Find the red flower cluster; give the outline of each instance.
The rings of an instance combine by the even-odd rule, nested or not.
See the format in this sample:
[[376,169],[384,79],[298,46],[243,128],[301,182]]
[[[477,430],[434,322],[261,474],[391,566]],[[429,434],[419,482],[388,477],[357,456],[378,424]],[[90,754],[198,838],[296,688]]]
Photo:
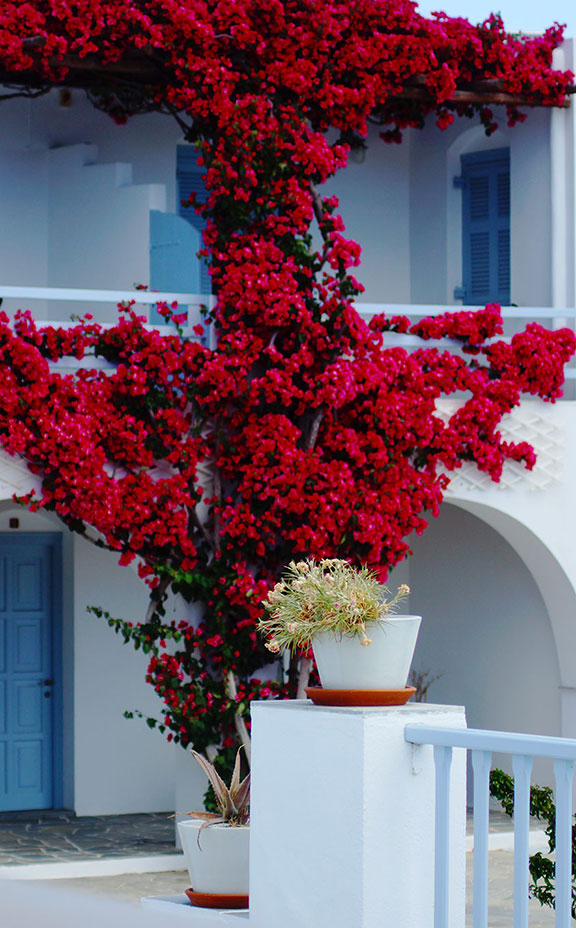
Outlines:
[[[42,491],[27,504],[53,510],[74,530],[119,553],[122,564],[138,557],[140,571],[153,589],[151,615],[140,625],[106,617],[113,628],[151,654],[148,678],[164,701],[169,735],[201,749],[219,740],[228,748],[251,698],[293,692],[294,666],[287,685],[261,681],[270,656],[256,639],[255,625],[265,591],[287,560],[304,556],[340,556],[385,570],[407,555],[410,534],[425,529],[427,513],[437,513],[451,470],[471,460],[497,480],[506,458],[534,463],[530,447],[502,442],[497,426],[525,392],[553,401],[560,394],[564,365],[576,349],[574,335],[532,326],[509,342],[494,340],[503,330],[498,306],[435,317],[411,326],[405,317],[381,318],[366,326],[352,306],[360,288],[349,270],[360,263],[360,246],[346,239],[336,199],[321,196],[317,188],[346,164],[350,144],[362,144],[368,116],[380,121],[390,142],[434,112],[442,129],[457,115],[478,113],[488,132],[494,128],[491,111],[450,102],[455,86],[496,79],[504,89],[542,105],[560,104],[573,75],[551,70],[551,56],[562,35],[556,27],[536,39],[509,36],[496,16],[478,27],[440,14],[424,20],[410,0],[241,0],[206,3],[202,0],[36,0],[23,4],[5,0],[0,11],[0,47],[4,69],[51,83],[64,79],[71,64],[90,56],[103,64],[135,61],[150,68],[150,83],[141,92],[157,109],[177,114],[205,169],[206,202],[190,204],[207,219],[204,246],[218,299],[210,320],[218,336],[215,350],[148,330],[128,306],[117,325],[106,331],[86,317],[71,329],[37,329],[29,315],[0,320],[0,441],[10,453],[20,455],[42,480]],[[163,624],[162,601],[168,587],[206,608],[201,626]],[[388,332],[408,332],[423,338],[456,342],[471,358],[425,346],[411,354],[384,341]],[[113,362],[113,372],[86,370],[63,376],[51,362],[87,354]],[[137,93],[117,85],[99,101],[115,118],[126,118]],[[458,391],[468,398],[446,425],[434,414],[437,399]],[[400,95],[407,84],[425,89],[415,102]],[[312,241],[312,221],[318,225],[320,245]]]

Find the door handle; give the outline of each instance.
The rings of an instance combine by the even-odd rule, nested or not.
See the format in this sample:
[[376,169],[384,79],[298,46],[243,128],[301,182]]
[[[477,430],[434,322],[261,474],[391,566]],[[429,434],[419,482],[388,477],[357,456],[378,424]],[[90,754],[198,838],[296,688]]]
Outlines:
[[45,680],[39,685],[48,686],[52,686],[54,685],[54,681],[50,679],[46,680]]

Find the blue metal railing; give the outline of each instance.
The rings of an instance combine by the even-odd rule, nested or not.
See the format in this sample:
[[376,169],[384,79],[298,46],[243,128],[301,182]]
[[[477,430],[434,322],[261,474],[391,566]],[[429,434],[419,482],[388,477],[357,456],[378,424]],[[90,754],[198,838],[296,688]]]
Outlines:
[[514,928],[528,928],[530,777],[533,757],[546,757],[554,761],[556,803],[555,928],[571,928],[572,880],[572,789],[576,751],[576,740],[472,729],[452,729],[413,725],[406,725],[405,739],[412,744],[433,746],[436,771],[434,928],[449,928],[450,872],[449,868],[450,834],[449,800],[450,796],[450,770],[453,748],[462,748],[471,752],[474,781],[473,793],[474,809],[474,887],[473,928],[488,928],[488,854],[489,778],[492,756],[495,751],[512,755],[514,781]]

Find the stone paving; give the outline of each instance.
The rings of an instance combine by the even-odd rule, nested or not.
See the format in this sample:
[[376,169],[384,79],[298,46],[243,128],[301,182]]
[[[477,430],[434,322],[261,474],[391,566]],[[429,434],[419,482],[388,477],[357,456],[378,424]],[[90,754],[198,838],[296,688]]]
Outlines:
[[[489,909],[488,922],[489,928],[513,928],[513,853],[505,851],[494,851],[489,854]],[[553,910],[542,906],[534,899],[529,900],[529,922],[530,928],[554,928],[555,920],[555,914]],[[468,853],[467,858],[467,907],[466,926],[472,926],[472,879],[473,853]]]
[[[51,892],[72,894],[76,899],[82,896],[97,896],[138,905],[142,897],[179,895],[187,888],[189,881],[186,871],[170,871],[161,873],[127,874],[110,877],[96,877],[42,881],[36,884]],[[489,928],[513,928],[513,853],[498,851],[490,853],[489,897]],[[542,907],[532,899],[529,904],[530,928],[554,928],[554,911]],[[473,855],[469,853],[467,857],[467,907],[466,926],[472,926],[472,863]]]
[[70,812],[52,813],[0,814],[0,866],[18,866],[23,864],[105,859],[172,854],[176,853],[174,816],[170,813],[135,814],[107,816],[77,817]]
[[182,894],[191,884],[186,870],[156,873],[122,874],[111,876],[35,881],[26,881],[31,885],[36,885],[56,891],[104,896],[113,900],[139,904],[143,897],[169,896]]
[[[164,855],[176,853],[174,816],[170,813],[162,813],[80,817],[68,812],[0,813],[0,866],[17,866],[27,864]],[[496,811],[490,814],[490,832],[508,832],[512,830],[511,819],[503,813]],[[472,823],[469,819],[467,832],[471,833]]]
[[[0,814],[0,866],[15,866],[34,863],[88,861],[175,854],[174,819],[171,813],[76,817],[70,813]],[[180,894],[187,888],[189,881],[186,871],[152,872],[43,880],[39,885],[52,892],[97,896],[137,904],[143,896],[164,896]],[[513,854],[508,851],[492,851],[490,855],[490,928],[513,928]],[[533,899],[530,903],[530,928],[553,928],[554,912],[540,907]],[[501,812],[490,812],[490,832],[511,832],[512,821]],[[468,854],[467,907],[467,926],[472,924],[472,854]],[[473,824],[469,818],[468,832]]]

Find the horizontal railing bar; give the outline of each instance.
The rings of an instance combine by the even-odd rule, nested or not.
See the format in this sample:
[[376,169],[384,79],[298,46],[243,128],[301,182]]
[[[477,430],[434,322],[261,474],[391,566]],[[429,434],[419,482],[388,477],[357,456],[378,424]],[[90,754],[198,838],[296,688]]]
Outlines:
[[89,355],[85,355],[83,359],[77,359],[72,356],[65,356],[55,361],[48,361],[51,370],[60,372],[65,371],[75,371],[83,369],[92,370],[117,370],[118,364],[106,360],[102,358]]
[[[416,347],[425,349],[432,347],[446,348],[446,341],[438,339],[429,339],[424,342],[417,336],[408,336],[395,333],[387,333],[387,337],[394,337],[394,343],[385,347]],[[63,320],[49,320],[37,319],[36,321],[39,326],[46,327],[50,327],[71,328],[78,324],[71,319]],[[576,368],[565,368],[565,379],[576,379]],[[161,323],[146,323],[147,328],[154,328],[162,330],[170,324],[165,326]],[[114,322],[100,322],[99,325],[103,328],[110,328],[117,324]],[[185,324],[182,327],[185,332],[193,327]],[[502,341],[509,341],[509,339],[503,338]],[[0,297],[1,293],[2,288],[0,288]]]
[[203,303],[208,305],[214,297],[210,294],[158,292],[142,290],[128,291],[64,288],[5,286],[0,285],[0,298],[8,298],[90,302],[110,302],[115,303],[133,301],[142,304],[154,304],[158,302],[176,302],[186,305]]
[[[79,288],[20,286],[0,285],[0,298],[12,298],[90,302],[119,302],[131,300],[144,304],[175,301],[185,304],[208,303],[214,299],[212,294],[138,290],[114,290]],[[363,317],[384,313],[391,315],[402,315],[422,317],[443,315],[448,312],[484,310],[484,305],[475,306],[416,304],[399,304],[365,303],[357,302],[354,307]],[[503,318],[576,318],[576,308],[542,307],[501,307]]]
[[[354,306],[361,316],[371,316],[384,313],[388,315],[423,316],[438,316],[447,313],[466,311],[476,311],[485,309],[485,305],[461,305],[387,304],[356,302]],[[574,319],[576,315],[576,307],[501,307],[502,317],[510,319],[539,318],[564,319],[562,318]]]
[[[71,329],[77,326],[78,322],[70,319],[64,320],[49,320],[35,319],[36,324],[39,329],[48,328]],[[176,331],[175,327],[168,323],[146,323],[142,324],[147,331],[156,330],[163,334],[170,335],[174,335]],[[94,320],[91,324],[98,325],[100,329],[105,330],[113,328],[117,326],[118,322],[98,322],[98,320]],[[197,339],[198,337],[193,331],[193,326],[186,323],[180,326],[184,334],[189,336],[193,334]],[[208,328],[207,324],[202,323],[204,329]]]
[[467,729],[436,728],[422,725],[409,725],[405,729],[405,739],[409,743],[494,751],[516,755],[520,754],[570,760],[576,758],[576,740],[563,738],[485,730]]
[[[451,339],[436,339],[432,338],[424,340],[417,335],[409,335],[404,333],[390,332],[385,332],[386,347],[394,347],[419,348],[426,350],[432,347],[439,347],[446,349],[447,342]],[[485,345],[489,345],[500,342],[511,343],[512,336],[496,336],[485,340]],[[462,351],[465,356],[471,356],[464,351],[464,343],[457,343],[451,347]]]
[[[400,347],[409,347],[428,348],[433,347],[446,348],[445,341],[431,339],[424,342],[416,336],[405,336],[397,335],[394,344]],[[51,327],[56,328],[73,328],[78,323],[69,319],[65,320],[47,320],[37,319],[36,323],[41,328]],[[167,334],[173,334],[175,329],[171,330],[169,325],[147,323],[145,328],[156,329]],[[566,380],[576,380],[576,368],[565,367],[564,376]],[[185,336],[193,334],[193,326],[184,323],[181,327]],[[100,328],[110,328],[117,324],[113,322],[99,322]],[[4,288],[0,288],[0,298]],[[396,333],[388,333],[394,336]],[[393,347],[391,344],[386,347]]]

